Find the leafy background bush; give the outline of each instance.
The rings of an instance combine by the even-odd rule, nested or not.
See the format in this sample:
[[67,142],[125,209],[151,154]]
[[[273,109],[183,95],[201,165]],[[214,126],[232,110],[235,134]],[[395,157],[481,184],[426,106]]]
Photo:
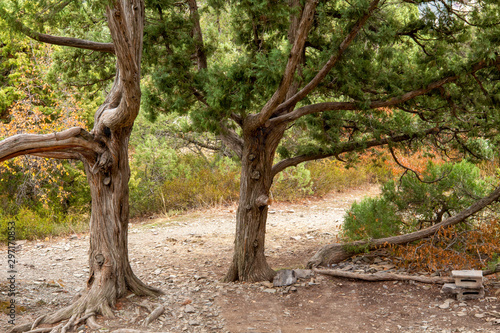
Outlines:
[[342,238],[348,241],[353,240],[379,238],[412,232],[434,224],[463,210],[485,195],[488,189],[487,182],[482,178],[480,169],[475,165],[465,160],[454,164],[449,163],[437,164],[429,162],[420,179],[414,173],[406,172],[397,180],[390,180],[383,185],[381,195],[376,198],[366,198],[359,203],[354,203],[345,216],[345,221],[342,228]]

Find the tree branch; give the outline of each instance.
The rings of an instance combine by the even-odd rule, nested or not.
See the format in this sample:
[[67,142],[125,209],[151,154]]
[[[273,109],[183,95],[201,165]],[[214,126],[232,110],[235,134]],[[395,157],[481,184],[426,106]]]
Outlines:
[[371,250],[377,248],[386,247],[390,245],[396,245],[405,244],[431,236],[443,228],[460,223],[469,217],[480,211],[492,203],[499,200],[500,196],[500,186],[487,196],[477,201],[468,208],[453,216],[448,218],[441,222],[432,226],[412,233],[384,238],[368,240],[366,241],[362,240],[344,244],[334,244],[326,245],[315,254],[309,261],[307,267],[316,267],[323,264],[337,263],[348,258],[355,253],[348,250],[349,248],[364,247]]
[[225,125],[221,124],[222,132],[219,137],[224,143],[227,146],[241,159],[242,158],[243,146],[243,141],[239,135],[234,131],[226,127]]
[[55,133],[42,135],[38,134],[24,134],[16,135],[0,141],[0,162],[22,155],[31,154],[44,157],[67,158],[75,158],[78,153],[85,155],[103,152],[98,143],[94,141],[92,136],[82,128],[74,127],[63,131]]
[[281,101],[284,99],[292,81],[303,50],[308,33],[313,21],[315,10],[319,0],[307,0],[302,15],[301,21],[298,28],[294,44],[293,44],[282,79],[278,88],[269,101],[265,104],[260,113],[256,115],[256,120],[250,127],[257,128],[267,121]]
[[69,0],[65,1],[61,1],[57,3],[50,5],[39,13],[37,15],[42,21],[46,21],[48,20],[54,15],[59,12],[67,6],[72,2],[72,0]]
[[68,37],[63,37],[44,34],[37,32],[31,29],[18,20],[12,19],[12,15],[4,9],[0,7],[0,16],[7,18],[11,26],[22,33],[31,38],[37,41],[41,42],[55,45],[66,46],[102,52],[115,53],[114,44],[112,43],[103,43],[85,40],[76,38]]
[[[283,122],[291,122],[305,115],[327,111],[340,110],[361,110],[362,108],[358,102],[325,102],[305,106],[297,109],[292,112],[270,119],[266,124],[266,126],[271,126]],[[369,102],[366,108],[373,109],[394,106],[428,93],[433,90],[438,88],[448,83],[456,81],[459,77],[458,74],[441,79],[430,84],[427,87],[414,90],[406,93],[397,97],[394,97],[386,101],[382,101],[378,100]],[[472,70],[467,74],[471,74],[490,66],[496,66],[500,64],[500,56],[497,56],[496,60],[491,62],[481,61],[472,67]]]
[[200,17],[196,0],[188,0],[191,18],[193,24],[192,33],[193,37],[195,41],[196,52],[196,56],[198,65],[198,70],[205,69],[207,68],[207,60],[206,55],[203,49],[204,45],[201,27],[200,24]]
[[286,101],[278,106],[274,113],[277,114],[296,104],[310,93],[313,89],[317,87],[340,59],[357,35],[366,22],[378,5],[379,0],[374,0],[370,5],[367,13],[360,18],[340,45],[336,54],[332,56],[314,78],[303,88],[297,93]]
[[38,157],[44,158],[59,159],[81,159],[82,154],[81,153],[65,151],[57,151],[59,152],[52,151],[54,152],[49,152],[37,153],[29,154]]
[[99,126],[93,130],[96,135],[101,136],[108,129],[114,130],[131,126],[136,118],[139,111],[141,94],[140,84],[142,48],[144,17],[144,2],[132,0],[126,6],[120,2],[116,2],[114,7],[107,7],[108,25],[109,25],[117,57],[117,65],[116,76],[114,84],[104,103],[96,113],[95,118],[95,122]]
[[398,160],[391,144],[389,142],[388,146],[390,153],[397,165],[404,169],[405,171],[401,177],[400,176],[400,180],[406,173],[408,171],[412,172],[415,175],[419,182],[427,184],[437,183],[438,182],[445,178],[447,175],[444,174],[440,177],[434,180],[429,181],[425,181],[421,178],[419,173],[416,171],[404,165]]
[[428,136],[426,135],[436,134],[443,129],[435,127],[419,133],[397,135],[380,139],[371,140],[371,141],[348,142],[340,145],[333,151],[308,155],[306,154],[283,160],[274,165],[271,172],[273,177],[280,172],[289,167],[294,166],[307,161],[326,158],[334,156],[338,156],[344,153],[355,151],[364,148],[369,148],[386,145],[390,143],[394,143],[406,141],[419,137]]
[[379,272],[372,274],[367,274],[350,272],[344,271],[337,269],[313,269],[316,273],[330,276],[343,278],[356,279],[367,281],[415,281],[423,283],[434,284],[439,284],[450,283],[454,281],[454,279],[450,277],[437,277],[415,276],[398,274],[394,273],[384,272]]

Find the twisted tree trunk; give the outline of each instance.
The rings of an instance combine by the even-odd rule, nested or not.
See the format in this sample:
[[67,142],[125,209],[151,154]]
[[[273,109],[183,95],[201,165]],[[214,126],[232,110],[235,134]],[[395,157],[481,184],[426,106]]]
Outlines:
[[[95,324],[94,317],[98,314],[113,316],[111,309],[115,304],[117,299],[126,295],[129,291],[139,295],[157,295],[161,292],[142,283],[133,273],[128,258],[127,240],[129,216],[129,192],[128,183],[130,176],[128,160],[128,144],[133,124],[139,111],[141,94],[140,85],[140,70],[144,15],[144,4],[142,0],[116,0],[107,10],[108,23],[113,41],[112,49],[117,57],[117,72],[114,84],[104,103],[95,114],[94,128],[90,133],[80,128],[72,128],[62,132],[46,135],[17,135],[0,142],[0,161],[26,154],[55,158],[80,159],[84,164],[92,199],[92,208],[90,226],[89,276],[87,282],[87,290],[75,303],[52,314],[38,319],[32,327],[44,323],[55,323],[65,319],[70,319],[68,323],[60,328],[62,333],[84,319],[90,324]],[[21,331],[28,326],[24,326],[14,331]]]

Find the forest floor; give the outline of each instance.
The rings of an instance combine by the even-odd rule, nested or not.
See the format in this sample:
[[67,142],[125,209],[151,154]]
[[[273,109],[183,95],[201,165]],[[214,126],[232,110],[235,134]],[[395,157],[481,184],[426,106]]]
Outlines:
[[[129,238],[130,261],[135,273],[145,282],[163,290],[166,294],[157,298],[128,296],[118,302],[114,318],[98,317],[98,323],[105,327],[98,332],[111,332],[120,329],[155,332],[253,332],[257,333],[354,332],[500,332],[500,327],[494,320],[500,309],[498,301],[500,283],[492,276],[485,282],[486,294],[485,299],[457,302],[440,293],[441,285],[401,282],[363,282],[317,275],[288,287],[273,287],[265,283],[220,283],[232,258],[236,205],[192,212],[176,217],[156,217],[135,221],[131,224]],[[69,304],[84,288],[88,271],[87,253],[88,234],[76,234],[68,237],[39,241],[20,241],[16,254],[16,324],[32,321],[41,315]],[[274,269],[304,268],[307,261],[321,246],[334,242],[345,211],[353,201],[379,192],[375,185],[293,203],[278,203],[271,206],[267,226],[266,253],[268,261]],[[7,247],[1,246],[0,254],[0,332],[7,332],[10,327],[5,309],[12,297],[8,297]],[[356,270],[360,264],[380,270],[395,271],[389,257],[372,254],[338,265],[345,270]],[[145,318],[160,304],[167,310],[146,328],[143,324]],[[81,332],[93,332],[83,325],[77,328]]]

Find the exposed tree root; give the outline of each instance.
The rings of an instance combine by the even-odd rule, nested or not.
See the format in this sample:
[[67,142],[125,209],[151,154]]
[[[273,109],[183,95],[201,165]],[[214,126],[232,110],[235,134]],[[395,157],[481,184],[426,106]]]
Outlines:
[[367,241],[357,241],[345,244],[334,244],[326,245],[321,249],[311,258],[307,264],[308,268],[312,268],[324,265],[338,263],[356,254],[355,248],[360,248],[372,250],[393,245],[405,244],[431,236],[441,229],[453,225],[458,224],[500,198],[500,185],[488,196],[477,201],[467,209],[443,221],[428,228],[417,231],[412,233],[379,239],[374,239]]
[[144,326],[147,326],[165,312],[165,309],[163,305],[159,305],[156,309],[152,311],[144,321]]
[[[236,258],[235,258],[228,272],[224,278],[222,282],[236,282],[234,281],[248,282],[272,281],[276,273],[265,261],[256,263],[255,262],[253,266],[258,268],[249,269],[242,265],[242,267],[238,267],[235,263]],[[252,273],[243,274],[239,273],[245,271],[245,269],[250,270]]]
[[[98,329],[102,327],[96,323],[96,315],[101,314],[106,317],[114,317],[112,309],[116,302],[117,298],[123,296],[117,290],[115,279],[106,279],[100,283],[94,282],[88,291],[72,304],[49,315],[44,315],[38,318],[31,324],[25,324],[19,325],[13,328],[9,333],[42,333],[46,332],[55,333],[65,333],[75,327],[84,323],[93,329]],[[156,296],[163,293],[160,290],[146,285],[139,280],[130,270],[125,278],[129,290],[138,295]],[[35,328],[43,324],[55,324],[66,320],[68,321],[51,328]]]
[[494,274],[500,272],[500,264],[497,264],[493,269],[489,269],[483,270],[483,276]]
[[355,279],[367,281],[415,281],[423,283],[434,284],[439,284],[450,283],[454,281],[452,277],[436,277],[414,276],[380,272],[372,274],[367,274],[355,273],[338,270],[315,269],[315,273],[337,277]]

